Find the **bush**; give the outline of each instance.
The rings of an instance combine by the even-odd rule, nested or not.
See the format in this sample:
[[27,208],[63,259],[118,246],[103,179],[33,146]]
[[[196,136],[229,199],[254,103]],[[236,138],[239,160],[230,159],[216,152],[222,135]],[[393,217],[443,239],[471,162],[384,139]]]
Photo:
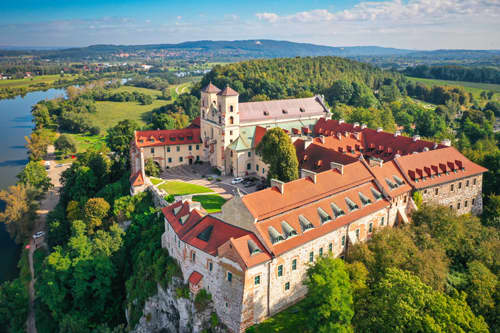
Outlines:
[[175,196],[171,194],[167,196],[166,195],[165,200],[169,203],[173,203],[175,200]]
[[212,181],[213,179],[214,178],[210,176],[208,177],[207,178],[208,181]]
[[176,294],[177,298],[184,298],[189,299],[190,295],[190,291],[188,286],[186,285],[183,286],[176,289]]
[[212,299],[212,295],[204,289],[201,289],[198,293],[195,298],[194,304],[197,311],[200,312],[206,309],[206,308],[211,301]]
[[413,193],[413,199],[418,209],[419,208],[420,208],[422,204],[423,200],[423,198],[421,192],[417,191]]
[[216,180],[217,181],[219,182],[223,180],[219,177],[217,177]]

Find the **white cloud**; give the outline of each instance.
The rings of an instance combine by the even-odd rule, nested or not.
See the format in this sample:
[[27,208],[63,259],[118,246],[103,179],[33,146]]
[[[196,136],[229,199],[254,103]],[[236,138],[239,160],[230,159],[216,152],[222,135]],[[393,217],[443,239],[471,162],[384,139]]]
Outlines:
[[259,20],[267,21],[271,23],[273,23],[277,21],[280,17],[277,14],[273,13],[269,13],[263,12],[265,13],[257,13],[256,16],[257,16]]

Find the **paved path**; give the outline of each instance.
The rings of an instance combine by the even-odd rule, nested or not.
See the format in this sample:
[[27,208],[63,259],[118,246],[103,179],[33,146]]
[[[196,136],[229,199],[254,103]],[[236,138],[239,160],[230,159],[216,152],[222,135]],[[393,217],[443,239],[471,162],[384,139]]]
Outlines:
[[[59,200],[59,191],[61,187],[60,179],[62,172],[68,168],[71,164],[67,164],[59,167],[56,167],[54,148],[53,146],[49,146],[47,150],[47,156],[46,160],[50,162],[50,168],[47,172],[54,187],[48,191],[46,195],[40,204],[40,208],[37,212],[38,216],[37,220],[35,224],[34,232],[42,231],[46,231],[46,217],[49,211],[51,211],[57,204]],[[29,263],[31,275],[31,280],[29,286],[29,294],[30,298],[29,311],[27,321],[27,333],[37,333],[34,307],[35,295],[34,285],[36,280],[34,272],[33,259],[33,254],[35,250],[35,244],[33,239],[30,240],[29,259]],[[43,239],[41,246],[47,246]]]

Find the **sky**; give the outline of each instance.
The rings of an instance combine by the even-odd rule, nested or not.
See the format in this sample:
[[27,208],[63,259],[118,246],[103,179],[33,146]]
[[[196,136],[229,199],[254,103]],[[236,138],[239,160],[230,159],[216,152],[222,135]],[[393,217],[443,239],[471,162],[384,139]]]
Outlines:
[[14,1],[0,0],[0,46],[68,47],[101,44],[137,44],[176,43],[185,41],[204,40],[272,39],[336,46],[350,46],[371,45],[411,49],[500,49],[500,0],[327,0],[287,1],[265,0],[228,1],[224,0],[208,1],[182,0],[143,1],[123,0],[119,1],[103,0],[20,0]]

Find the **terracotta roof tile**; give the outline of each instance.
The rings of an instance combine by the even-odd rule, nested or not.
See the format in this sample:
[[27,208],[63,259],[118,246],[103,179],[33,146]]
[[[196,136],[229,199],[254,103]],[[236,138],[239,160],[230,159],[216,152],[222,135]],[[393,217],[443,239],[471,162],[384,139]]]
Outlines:
[[221,90],[210,82],[209,83],[206,87],[202,89],[202,92],[211,93],[219,93]]
[[[246,267],[251,267],[271,259],[270,255],[262,244],[258,239],[252,232],[248,234],[238,238],[231,239],[231,243],[237,252],[240,256]],[[260,250],[260,252],[252,254],[250,252],[249,245],[249,241],[253,242]]]
[[193,285],[198,285],[198,283],[202,280],[203,276],[202,274],[196,271],[193,271],[189,277],[188,282]]
[[184,128],[186,129],[170,130],[159,130],[137,131],[135,133],[135,143],[137,147],[147,147],[162,146],[171,145],[194,144],[198,144],[202,143],[201,139],[200,128]]
[[[301,169],[305,169],[316,172],[321,172],[330,169],[330,162],[340,163],[344,165],[356,162],[359,159],[350,154],[344,154],[331,149],[318,142],[319,138],[317,138],[304,150],[305,142],[303,139],[297,139],[294,143],[296,150],[297,157],[299,162],[299,166]],[[322,161],[321,166],[316,162]]]
[[[382,167],[378,166],[369,167],[374,174],[379,183],[384,189],[389,196],[394,197],[404,193],[411,191],[411,187],[405,179],[404,175],[401,172],[394,161],[388,161],[390,162],[383,163]],[[386,179],[388,179],[397,184],[397,180],[402,180],[404,184],[398,185],[398,187],[393,189],[388,185]],[[394,176],[399,177],[394,180]]]
[[135,174],[130,177],[130,181],[132,186],[140,186],[144,185],[144,181],[141,170],[140,170],[135,173]]
[[218,95],[223,96],[237,96],[239,95],[238,92],[237,92],[230,87],[228,86],[226,86],[226,88],[220,92],[219,91]]
[[[487,169],[469,160],[453,147],[448,147],[440,149],[429,151],[422,153],[408,155],[397,158],[395,162],[402,171],[405,177],[411,185],[418,189],[427,187],[446,182],[483,173],[487,171]],[[460,165],[464,168],[462,171]]]

